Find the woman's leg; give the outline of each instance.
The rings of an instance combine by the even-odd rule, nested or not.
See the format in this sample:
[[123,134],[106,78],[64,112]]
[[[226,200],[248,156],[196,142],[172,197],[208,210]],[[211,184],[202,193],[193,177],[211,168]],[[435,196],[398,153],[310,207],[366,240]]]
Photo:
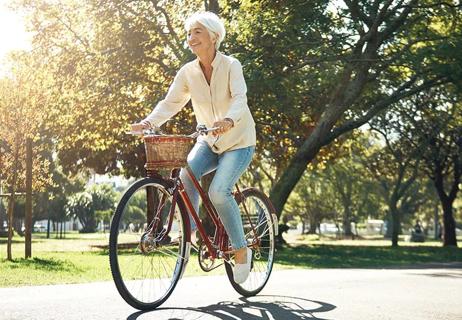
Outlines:
[[[189,154],[187,159],[188,165],[196,178],[200,183],[200,178],[204,175],[214,170],[218,163],[218,155],[212,152],[209,146],[204,142],[197,142]],[[188,174],[186,170],[182,169],[180,173],[180,177],[183,183],[185,189],[190,199],[197,214],[199,213],[199,194]],[[191,230],[196,230],[197,226],[190,215]]]
[[239,149],[225,152],[218,157],[218,164],[213,181],[210,186],[209,193],[210,198],[217,211],[229,237],[234,250],[242,249],[247,246],[243,230],[243,227],[239,208],[232,194],[235,184],[250,164],[252,157],[254,153],[255,147],[251,146],[246,148]]

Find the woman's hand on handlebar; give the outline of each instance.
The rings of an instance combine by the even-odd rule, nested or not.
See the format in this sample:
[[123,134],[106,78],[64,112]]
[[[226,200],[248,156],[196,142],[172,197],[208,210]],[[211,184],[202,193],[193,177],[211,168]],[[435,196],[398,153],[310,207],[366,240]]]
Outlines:
[[211,132],[214,137],[225,133],[231,129],[234,125],[234,121],[228,118],[225,118],[225,119],[218,121],[214,122],[213,127],[216,127],[217,129]]
[[142,132],[144,130],[150,129],[151,127],[151,126],[148,122],[142,121],[138,123],[131,124],[131,131],[134,132]]

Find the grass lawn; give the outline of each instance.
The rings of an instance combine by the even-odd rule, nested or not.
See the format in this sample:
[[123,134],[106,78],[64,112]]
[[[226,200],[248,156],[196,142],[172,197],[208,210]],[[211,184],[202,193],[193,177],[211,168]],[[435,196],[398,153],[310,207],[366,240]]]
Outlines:
[[[108,234],[99,233],[87,234],[70,233],[66,235],[66,239],[46,239],[44,234],[37,234],[33,235],[32,253],[33,259],[24,259],[24,238],[15,236],[13,247],[13,262],[6,261],[6,239],[0,237],[0,287],[51,284],[76,283],[111,280],[111,276],[107,251],[93,247],[99,245],[104,245],[108,243]],[[275,269],[296,268],[380,268],[406,266],[424,263],[440,262],[462,262],[462,242],[459,240],[459,248],[442,248],[440,242],[432,241],[421,243],[413,243],[401,242],[399,248],[390,248],[390,240],[334,240],[327,237],[290,235],[286,237],[291,245],[277,250]],[[184,276],[199,275],[209,275],[200,270],[197,260],[197,256],[192,255]],[[223,266],[211,272],[211,274],[225,274]]]

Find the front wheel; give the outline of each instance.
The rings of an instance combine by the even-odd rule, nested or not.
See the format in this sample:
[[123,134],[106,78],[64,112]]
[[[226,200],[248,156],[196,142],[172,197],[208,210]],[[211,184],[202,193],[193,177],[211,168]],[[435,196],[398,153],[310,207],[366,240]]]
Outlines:
[[172,196],[167,190],[171,187],[166,180],[154,178],[146,178],[135,182],[129,187],[122,197],[116,209],[111,225],[109,244],[109,254],[111,270],[115,284],[122,298],[133,307],[142,310],[151,310],[161,305],[170,296],[181,276],[187,255],[187,247],[185,237],[185,222],[177,204],[172,210]]
[[267,282],[271,273],[274,261],[275,243],[275,232],[277,225],[272,204],[266,195],[257,189],[253,188],[249,188],[242,191],[242,197],[238,197],[237,201],[239,205],[245,236],[248,244],[253,250],[251,269],[248,279],[243,283],[239,284],[234,281],[233,272],[233,268],[229,263],[225,263],[226,271],[229,279],[234,289],[242,295],[247,297],[256,295],[263,289]]

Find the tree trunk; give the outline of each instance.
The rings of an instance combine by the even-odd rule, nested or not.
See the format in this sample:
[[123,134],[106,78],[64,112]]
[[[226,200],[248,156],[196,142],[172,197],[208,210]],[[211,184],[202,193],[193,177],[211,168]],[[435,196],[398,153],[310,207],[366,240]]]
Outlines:
[[18,134],[15,138],[15,148],[14,161],[15,165],[13,167],[13,177],[12,182],[10,188],[10,197],[8,205],[8,230],[7,251],[7,259],[12,262],[12,249],[13,227],[13,217],[15,197],[17,178],[18,178],[19,152],[20,142]]
[[452,189],[449,193],[449,197],[446,193],[444,187],[444,179],[442,171],[442,167],[438,162],[435,166],[435,176],[434,185],[436,189],[442,205],[443,213],[443,246],[457,246],[456,231],[455,232],[456,227],[454,218],[453,213],[453,203],[456,197],[460,176],[455,177],[452,185]]
[[440,239],[439,235],[440,231],[439,218],[438,210],[438,206],[436,206],[434,212],[434,239],[436,240]]
[[[50,237],[51,222],[51,218],[49,217],[48,216],[47,223],[47,234],[46,238],[49,239]],[[50,213],[47,214],[50,215]]]
[[[79,219],[83,227],[80,231],[82,233],[91,233],[96,232],[96,229],[97,225],[96,220],[93,213],[93,215],[89,217],[88,218],[88,219]],[[139,228],[143,228],[142,224],[141,226],[137,226],[139,230]]]
[[274,185],[270,193],[270,198],[274,206],[277,216],[280,217],[285,204],[290,194],[300,179],[309,163],[314,159],[321,147],[320,140],[316,137],[325,132],[321,132],[321,126],[317,126],[310,137],[305,142],[296,153],[279,180]]
[[452,202],[446,199],[446,201],[442,203],[443,207],[443,246],[456,246],[457,248],[457,242],[455,228],[456,230],[455,220],[453,215],[453,211]]
[[15,195],[14,184],[13,182],[13,186],[10,190],[11,194],[9,198],[8,207],[8,229],[7,250],[7,260],[12,261],[12,248],[13,228],[13,215],[14,207]]
[[353,235],[351,229],[351,211],[350,207],[345,207],[343,219],[342,221],[344,234],[346,236],[351,236]]
[[313,218],[311,220],[310,218],[309,227],[308,234],[316,234],[316,230],[318,226],[319,223],[318,223],[317,219]]
[[270,192],[270,198],[275,208],[277,216],[280,217],[284,206],[290,194],[302,176],[307,166],[316,156],[322,147],[329,144],[333,139],[328,138],[334,125],[343,114],[348,107],[360,94],[367,80],[364,76],[365,71],[367,73],[368,67],[356,70],[357,74],[355,78],[351,79],[352,72],[353,72],[351,65],[345,69],[340,79],[340,82],[333,94],[329,103],[326,107],[314,129],[304,142],[300,148],[299,148],[280,178]]
[[393,204],[390,206],[390,210],[392,222],[392,247],[397,247],[398,245],[398,239],[400,228],[400,217],[398,209],[396,208],[396,204]]
[[25,221],[25,259],[30,258],[32,255],[31,243],[32,227],[32,164],[33,160],[32,155],[32,139],[28,138],[26,141],[26,188]]

